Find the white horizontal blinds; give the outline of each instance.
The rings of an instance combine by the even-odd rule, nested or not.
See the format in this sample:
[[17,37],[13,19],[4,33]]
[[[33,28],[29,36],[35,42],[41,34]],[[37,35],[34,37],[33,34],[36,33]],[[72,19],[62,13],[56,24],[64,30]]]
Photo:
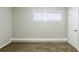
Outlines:
[[42,20],[42,13],[34,12],[33,15],[33,19],[34,21],[38,21]]
[[48,19],[49,20],[56,21],[59,20],[57,21],[62,20],[62,16],[61,13],[48,13],[48,17],[47,15]]
[[47,20],[48,15],[47,17],[47,12],[43,12],[45,13],[42,13],[41,20],[43,21],[47,21],[48,19]]
[[56,20],[57,16],[56,18],[56,13],[48,13],[48,20]]
[[38,21],[43,22],[47,22],[52,21],[50,22],[57,21],[62,21],[62,13],[60,12],[52,12],[48,11],[44,10],[46,11],[42,10],[44,11],[37,11],[35,12],[34,10],[33,15],[33,21],[36,22],[40,22]]

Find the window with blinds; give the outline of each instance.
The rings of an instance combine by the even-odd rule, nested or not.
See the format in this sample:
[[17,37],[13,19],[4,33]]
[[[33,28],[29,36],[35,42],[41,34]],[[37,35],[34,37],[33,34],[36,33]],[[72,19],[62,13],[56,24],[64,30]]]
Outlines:
[[63,17],[61,16],[63,16],[61,12],[33,12],[33,22],[58,22],[63,21]]

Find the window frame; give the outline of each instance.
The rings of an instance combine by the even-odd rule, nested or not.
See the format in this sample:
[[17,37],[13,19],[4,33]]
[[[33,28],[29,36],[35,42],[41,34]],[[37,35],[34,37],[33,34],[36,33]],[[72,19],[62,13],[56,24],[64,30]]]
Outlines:
[[[63,15],[63,13],[61,12],[49,12],[39,11],[41,12],[37,11],[36,12],[34,11],[33,10],[32,15],[32,22],[64,22]],[[33,16],[35,15],[33,13],[59,13],[61,16],[61,20],[45,20],[47,21],[43,20],[39,20],[41,21],[37,20],[33,20],[35,18]],[[48,17],[47,16],[47,18],[48,18]]]

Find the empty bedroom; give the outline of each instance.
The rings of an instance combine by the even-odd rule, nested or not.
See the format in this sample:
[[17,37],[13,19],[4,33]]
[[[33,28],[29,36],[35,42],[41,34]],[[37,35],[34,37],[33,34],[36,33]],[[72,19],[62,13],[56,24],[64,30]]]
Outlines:
[[79,21],[78,22],[79,18],[79,8],[77,7],[0,7],[0,52],[78,52],[79,50]]

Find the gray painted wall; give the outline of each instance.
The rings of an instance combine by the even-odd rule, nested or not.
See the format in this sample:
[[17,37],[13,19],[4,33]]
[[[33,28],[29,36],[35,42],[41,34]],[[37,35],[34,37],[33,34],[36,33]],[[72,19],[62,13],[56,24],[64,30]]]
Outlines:
[[[30,7],[27,8],[23,7],[19,7],[17,8],[13,8],[13,37],[16,38],[66,38],[67,36],[67,8],[28,8]],[[42,10],[41,9],[47,10],[47,9],[51,10],[55,12],[57,11],[61,11],[62,9],[63,17],[64,22],[53,22],[43,23],[45,22],[41,23],[37,22],[39,23],[33,23],[32,20],[32,10],[35,9],[33,10],[38,9]]]
[[8,42],[12,36],[12,8],[4,7],[5,8],[0,7],[0,46]]

